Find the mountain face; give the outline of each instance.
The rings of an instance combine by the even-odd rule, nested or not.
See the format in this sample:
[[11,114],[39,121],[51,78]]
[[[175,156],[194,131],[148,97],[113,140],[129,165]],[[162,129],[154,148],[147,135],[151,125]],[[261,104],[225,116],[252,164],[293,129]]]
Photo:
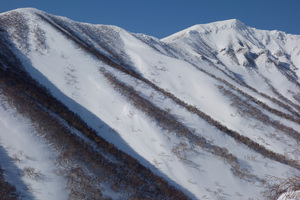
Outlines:
[[194,26],[160,40],[143,34],[134,34],[115,26],[81,23],[33,9],[20,9],[0,14],[0,104],[0,183],[3,188],[0,192],[6,199],[234,199],[275,199],[285,190],[275,192],[271,189],[284,178],[299,176],[300,164],[300,80],[300,36],[277,31],[266,31],[248,27],[238,20],[230,20]]

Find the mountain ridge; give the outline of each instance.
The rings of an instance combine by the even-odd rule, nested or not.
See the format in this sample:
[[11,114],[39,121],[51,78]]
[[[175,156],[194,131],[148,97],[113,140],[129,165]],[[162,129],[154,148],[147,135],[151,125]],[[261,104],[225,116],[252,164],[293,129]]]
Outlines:
[[[56,133],[61,128],[65,133],[66,142],[72,133],[87,142],[83,145],[94,156],[96,152],[112,167],[108,169],[97,160],[93,165],[104,171],[107,182],[101,182],[93,167],[83,159],[60,147],[61,143],[49,139],[43,141],[60,149],[55,155],[59,158],[69,156],[74,164],[80,166],[86,176],[97,182],[92,187],[104,197],[115,199],[122,198],[154,198],[155,194],[171,198],[171,191],[183,198],[199,199],[204,198],[243,199],[252,198],[263,199],[262,193],[268,185],[266,175],[282,177],[297,174],[300,168],[297,146],[299,142],[299,124],[300,98],[298,73],[299,61],[298,37],[280,34],[273,37],[271,31],[262,31],[246,27],[240,22],[236,20],[194,26],[188,29],[221,25],[220,30],[201,34],[192,31],[176,40],[168,39],[159,40],[151,36],[132,33],[114,26],[81,23],[33,9],[23,9],[0,15],[1,38],[1,69],[3,73],[1,77],[4,83],[15,83],[1,85],[5,97],[9,94],[7,86],[19,91],[11,97],[1,99],[19,98],[18,94],[30,99],[33,109],[41,115],[45,122],[29,117],[36,128],[50,123],[53,128],[46,127],[45,136],[50,132]],[[77,190],[86,195],[86,191],[79,185],[70,185],[70,177],[83,181],[82,177],[73,174],[77,169],[71,168],[61,175],[67,182],[65,192],[75,199],[73,193]],[[122,171],[129,177],[140,177],[141,184],[137,189],[119,176]],[[164,193],[153,185],[145,196],[141,196],[149,181],[145,177],[164,185]],[[47,122],[44,110],[52,114],[51,120],[64,122],[56,127],[53,122]],[[62,159],[57,160],[56,168],[69,167],[68,163]],[[18,115],[24,115],[18,106],[18,101],[12,101],[11,108],[17,107]],[[234,32],[236,25],[252,32]],[[13,78],[13,73],[22,78],[22,73],[28,74],[22,79]],[[4,145],[11,157],[16,153]],[[29,109],[25,112],[27,117],[35,115]],[[42,198],[41,194],[31,191],[31,195]],[[222,38],[218,36],[223,30],[227,33]],[[20,145],[14,148],[29,151]],[[25,90],[24,94],[14,84]],[[0,135],[0,139],[10,141],[5,137]],[[23,163],[15,163],[22,169]],[[26,183],[33,182],[27,176]],[[270,41],[262,40],[269,37]],[[19,186],[17,191],[23,191]]]

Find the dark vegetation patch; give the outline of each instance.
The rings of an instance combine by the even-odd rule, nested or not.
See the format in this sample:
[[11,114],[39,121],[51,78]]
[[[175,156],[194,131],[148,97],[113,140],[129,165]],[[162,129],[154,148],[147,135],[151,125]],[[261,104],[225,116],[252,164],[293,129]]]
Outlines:
[[1,200],[18,200],[20,199],[18,194],[16,190],[16,187],[5,181],[3,173],[4,172],[0,165],[0,196]]
[[274,120],[267,115],[262,112],[261,110],[254,106],[248,101],[243,99],[239,96],[235,94],[231,91],[220,85],[218,87],[221,92],[232,101],[231,106],[232,106],[237,109],[239,113],[241,116],[245,116],[253,118],[265,124],[266,125],[272,126],[273,128],[281,131],[285,134],[293,138],[297,141],[300,142],[300,133],[293,129],[284,125],[279,121],[278,120]]
[[[272,108],[265,103],[248,94],[225,80],[214,75],[200,68],[195,66],[197,69],[206,74],[219,81],[227,86],[233,90],[237,91],[239,93],[264,109],[278,116],[297,123],[300,124],[300,117],[299,113],[294,111],[289,105],[283,103],[275,98],[271,97],[266,94],[262,93],[251,87],[247,85],[243,85],[252,91],[260,95],[276,104],[285,109],[294,115],[294,116],[291,115],[280,111],[276,109]],[[296,104],[295,107],[297,107]]]

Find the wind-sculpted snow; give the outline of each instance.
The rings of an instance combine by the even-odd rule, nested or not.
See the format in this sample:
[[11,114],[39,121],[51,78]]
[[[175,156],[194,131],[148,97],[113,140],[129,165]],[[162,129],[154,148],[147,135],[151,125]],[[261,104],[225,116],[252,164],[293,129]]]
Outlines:
[[[267,199],[280,197],[279,193],[270,192],[273,186],[268,177],[278,177],[278,180],[299,175],[300,165],[300,114],[299,68],[300,64],[300,36],[287,34],[279,31],[264,31],[249,27],[237,20],[230,20],[201,25],[197,25],[160,40],[148,35],[131,33],[119,27],[75,22],[66,18],[51,15],[35,9],[18,9],[0,15],[0,47],[1,95],[8,106],[25,119],[20,124],[28,121],[35,130],[31,137],[43,138],[42,142],[52,147],[40,155],[53,155],[46,168],[56,168],[56,174],[47,173],[51,177],[61,176],[60,184],[64,183],[66,188],[57,194],[72,199],[190,199]],[[2,181],[13,193],[16,182],[10,180],[7,165],[1,163],[2,173],[8,179]],[[16,167],[25,174],[40,175],[33,166],[25,168],[16,162]],[[38,197],[35,184],[32,190],[23,195]],[[15,189],[22,198],[21,182]],[[2,148],[8,151],[7,157],[12,154],[5,144],[0,143]],[[10,141],[6,135],[0,135],[0,141]],[[24,185],[29,183],[25,178]]]

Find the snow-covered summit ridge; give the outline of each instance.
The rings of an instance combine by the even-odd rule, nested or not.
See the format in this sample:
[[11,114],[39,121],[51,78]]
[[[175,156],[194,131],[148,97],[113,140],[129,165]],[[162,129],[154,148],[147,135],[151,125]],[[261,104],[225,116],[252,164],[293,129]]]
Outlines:
[[3,16],[1,17],[13,16],[17,14],[21,14],[27,21],[31,21],[38,18],[38,16],[42,16],[46,17],[48,16],[56,18],[61,20],[67,23],[78,24],[80,24],[89,26],[93,26],[96,28],[103,27],[108,28],[112,30],[120,32],[125,31],[125,30],[120,27],[113,25],[95,24],[80,22],[75,21],[63,16],[61,16],[53,15],[38,9],[30,7],[26,8],[20,8],[5,12],[1,13],[0,12],[0,17]]
[[244,23],[237,19],[231,19],[229,20],[220,21],[204,24],[198,24],[190,27],[178,32],[171,35],[167,37],[162,39],[162,41],[168,42],[173,41],[182,37],[186,35],[192,34],[196,32],[203,34],[216,33],[223,30],[233,30],[231,29],[238,30],[242,30],[247,29],[247,27]]
[[14,12],[25,13],[36,13],[34,14],[39,13],[45,13],[45,12],[35,8],[29,7],[25,8],[20,8],[12,10],[2,13],[0,13],[0,15],[7,14]]
[[[275,30],[271,31],[258,29],[247,26],[237,19],[232,19],[223,21],[196,25],[176,33],[168,37],[159,40],[175,48],[180,52],[187,52],[184,54],[188,54],[196,56],[203,55],[207,58],[211,58],[213,62],[220,62],[220,60],[224,55],[232,57],[232,63],[239,64],[244,63],[248,63],[250,60],[238,54],[244,54],[255,55],[255,60],[260,54],[263,61],[266,62],[271,59],[277,62],[288,63],[293,69],[297,69],[296,66],[300,64],[299,58],[300,51],[299,47],[300,43],[300,35],[295,35],[287,34],[284,32]],[[245,56],[249,58],[250,56]]]
[[47,13],[41,10],[35,8],[29,7],[25,8],[20,8],[8,11],[1,13],[0,12],[0,17],[10,17],[14,18],[16,15],[20,15],[24,17],[28,20],[36,18],[37,15],[46,15]]
[[[299,36],[293,36],[276,31],[264,31],[248,27],[238,20],[230,20],[201,25],[196,25],[177,34],[168,41],[141,34],[134,34],[115,26],[82,23],[29,8],[14,10],[0,15],[0,34],[7,37],[0,37],[0,71],[19,66],[11,62],[15,55],[29,75],[48,90],[50,94],[76,114],[101,137],[135,159],[153,172],[181,190],[194,199],[262,199],[263,188],[258,177],[262,179],[268,174],[280,177],[292,176],[293,170],[300,169],[298,148],[300,124],[299,120],[300,102],[299,80],[300,52]],[[104,194],[116,199],[124,199],[123,193],[118,194],[108,186],[103,188]],[[0,131],[0,141],[6,135],[5,131]],[[62,119],[69,119],[69,114],[61,114]],[[51,109],[57,108],[46,103],[45,107]],[[78,120],[69,120],[77,127]],[[83,132],[77,135],[86,139]],[[114,161],[115,157],[104,156]],[[33,91],[23,91],[30,95]]]
[[198,24],[191,27],[186,30],[192,30],[206,33],[209,32],[216,32],[220,30],[226,30],[230,29],[241,30],[248,28],[247,27],[244,23],[237,19],[228,19],[230,20],[219,21],[211,23],[203,24]]
[[[244,23],[237,19],[230,19],[228,20],[220,21],[204,24],[198,24],[185,29],[162,39],[161,40],[161,41],[169,43],[173,41],[175,41],[183,37],[184,38],[188,37],[192,35],[199,34],[204,36],[207,35],[218,35],[226,33],[230,33],[235,35],[239,35],[240,34],[246,36],[250,34],[254,34],[265,35],[265,34],[278,36],[278,35],[282,36],[297,37],[297,35],[288,34],[282,31],[274,30],[269,31],[267,30],[262,30],[251,27],[244,24]],[[300,37],[299,35],[298,40]]]

